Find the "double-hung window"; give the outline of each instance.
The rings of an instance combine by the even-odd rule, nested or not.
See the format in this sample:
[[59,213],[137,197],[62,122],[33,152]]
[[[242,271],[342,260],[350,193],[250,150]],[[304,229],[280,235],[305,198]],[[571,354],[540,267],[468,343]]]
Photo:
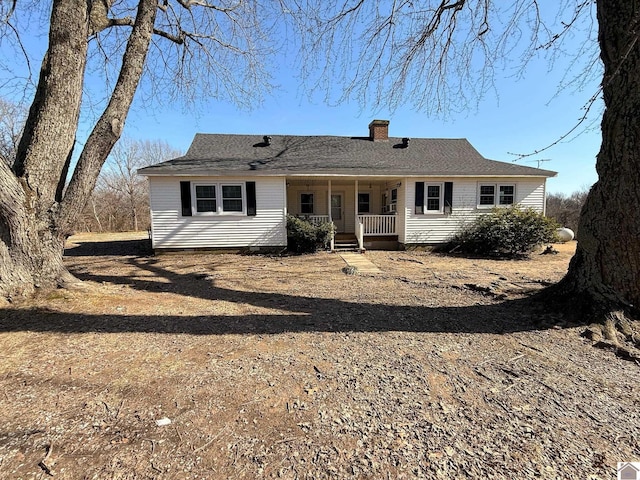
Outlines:
[[243,204],[242,185],[225,185],[221,185],[222,201],[222,212],[243,212]]
[[478,207],[489,207],[511,205],[515,203],[515,184],[480,184],[479,188]]
[[439,184],[428,184],[428,182],[425,186],[425,213],[438,213],[442,212],[442,186]]
[[514,204],[515,192],[515,185],[499,185],[499,205],[510,205]]
[[199,213],[204,213],[208,212],[217,213],[216,185],[195,185],[196,211]]

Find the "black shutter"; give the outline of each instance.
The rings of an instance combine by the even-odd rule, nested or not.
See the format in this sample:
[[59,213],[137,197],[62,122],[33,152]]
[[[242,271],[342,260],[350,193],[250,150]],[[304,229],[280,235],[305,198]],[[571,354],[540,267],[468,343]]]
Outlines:
[[447,213],[451,213],[452,209],[452,202],[453,186],[453,182],[445,182],[444,187],[444,212]]
[[182,212],[182,216],[192,216],[191,197],[191,190],[189,181],[180,181],[180,191]]
[[256,216],[257,211],[256,198],[256,182],[252,181],[250,182],[246,182],[247,209],[247,216]]
[[415,213],[420,214],[424,213],[424,192],[425,186],[424,182],[416,182],[415,199]]

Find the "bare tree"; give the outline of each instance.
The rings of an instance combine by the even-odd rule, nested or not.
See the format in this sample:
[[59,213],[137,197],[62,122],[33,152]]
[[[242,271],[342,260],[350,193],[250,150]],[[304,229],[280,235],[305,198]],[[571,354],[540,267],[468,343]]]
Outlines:
[[[140,216],[144,214],[143,228],[147,228],[149,224],[148,209],[148,185],[145,178],[138,175],[137,170],[142,167],[180,156],[180,152],[170,146],[167,142],[159,140],[152,141],[148,140],[138,141],[125,137],[116,144],[99,177],[94,197],[102,197],[111,194],[111,201],[107,203],[100,201],[100,205],[113,205],[114,201],[124,207],[118,216],[127,218],[127,222],[121,222],[117,228],[110,227],[109,230],[132,230],[136,231],[140,229]],[[100,215],[93,204],[92,210],[97,219]],[[124,216],[122,212],[129,212]]]
[[[42,20],[41,31],[48,31],[48,46],[35,85],[32,103],[13,163],[0,162],[0,295],[7,297],[29,294],[37,287],[48,288],[57,285],[71,285],[77,282],[65,269],[62,259],[64,240],[72,231],[93,190],[101,168],[122,132],[134,95],[142,78],[151,79],[139,93],[171,97],[175,92],[193,99],[194,95],[225,96],[241,103],[250,103],[269,87],[269,76],[261,67],[275,43],[269,39],[281,9],[279,3],[236,0],[207,1],[203,0],[62,0],[49,2],[0,2],[0,39],[20,53],[26,49],[20,37],[26,16],[32,23]],[[71,178],[67,181],[74,154],[75,141],[83,105],[88,105],[94,110],[101,109],[77,159]],[[98,73],[104,81],[98,89],[85,81],[89,74],[94,78]]]
[[577,237],[580,215],[589,191],[587,187],[569,194],[557,193],[548,195],[546,201],[546,216],[553,218],[561,225],[572,229]]
[[14,162],[16,152],[19,139],[23,130],[26,113],[22,107],[16,104],[10,102],[4,99],[0,98],[0,160],[10,165]]

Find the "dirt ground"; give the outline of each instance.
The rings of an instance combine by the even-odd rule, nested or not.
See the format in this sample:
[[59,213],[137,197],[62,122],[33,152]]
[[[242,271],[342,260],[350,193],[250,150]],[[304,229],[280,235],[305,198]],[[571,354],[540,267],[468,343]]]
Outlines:
[[70,270],[88,286],[83,290],[57,292],[0,308],[0,478],[174,479],[473,478],[615,479],[618,461],[640,461],[639,365],[596,348],[579,334],[584,328],[547,313],[528,297],[564,275],[575,244],[557,245],[558,255],[533,255],[530,260],[504,261],[452,258],[424,252],[368,252],[367,256],[383,273],[347,275],[340,255],[279,256],[185,253],[152,257],[143,236],[79,235],[69,239],[66,262]]

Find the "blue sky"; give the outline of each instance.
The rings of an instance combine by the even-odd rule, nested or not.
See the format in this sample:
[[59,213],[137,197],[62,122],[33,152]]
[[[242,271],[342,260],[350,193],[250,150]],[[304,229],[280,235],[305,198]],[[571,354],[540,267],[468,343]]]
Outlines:
[[[402,107],[393,112],[362,108],[354,103],[330,107],[319,100],[314,102],[299,93],[299,84],[292,74],[280,74],[281,89],[265,99],[264,104],[251,111],[242,110],[227,102],[213,101],[200,105],[196,111],[181,111],[174,106],[146,108],[138,105],[130,115],[125,133],[135,138],[161,138],[183,152],[187,149],[195,133],[237,133],[262,135],[277,134],[368,136],[368,123],[375,118],[390,120],[390,135],[396,137],[412,137],[467,138],[484,157],[511,162],[517,159],[512,153],[528,153],[541,149],[556,140],[575,125],[583,113],[582,107],[597,88],[596,80],[582,93],[565,92],[556,97],[559,76],[550,74],[542,61],[528,70],[525,78],[518,80],[506,77],[497,79],[497,94],[489,96],[478,105],[477,109],[445,119]],[[602,108],[599,103],[592,108],[596,113],[591,121],[591,129],[578,128],[579,136],[572,135],[566,140],[541,153],[518,161],[522,165],[538,166],[542,168],[557,171],[558,175],[548,181],[548,191],[566,193],[589,187],[596,181],[595,160],[600,145],[599,114]]]
[[[462,114],[452,113],[444,118],[424,112],[416,112],[408,106],[401,106],[393,111],[363,107],[356,102],[330,106],[325,103],[321,94],[309,96],[301,87],[295,71],[288,66],[290,58],[272,58],[273,63],[281,67],[275,74],[274,82],[280,85],[250,112],[226,101],[213,99],[199,103],[196,109],[181,105],[163,104],[159,101],[144,106],[141,95],[137,97],[126,123],[125,135],[138,139],[162,139],[178,150],[185,152],[196,132],[219,133],[319,135],[363,136],[368,134],[368,124],[374,118],[390,120],[390,135],[396,137],[412,137],[467,138],[483,156],[491,159],[511,162],[517,159],[512,153],[529,153],[540,149],[555,141],[574,126],[583,114],[583,106],[597,90],[599,78],[589,79],[578,92],[567,89],[559,92],[558,87],[569,67],[571,58],[557,59],[551,70],[544,59],[533,60],[519,79],[508,70],[498,73],[495,79],[495,92],[487,94],[483,100]],[[578,129],[580,136],[573,135],[546,151],[517,161],[525,165],[540,167],[558,172],[558,176],[548,181],[548,192],[568,193],[588,187],[596,181],[595,160],[600,144],[599,117],[602,110],[601,102],[592,107],[591,119]],[[25,38],[25,44],[32,53],[32,68],[36,75],[46,43],[46,31]],[[90,125],[86,122],[80,129],[78,140],[82,144]],[[22,67],[18,54],[14,70],[10,74],[20,74]],[[11,100],[11,91],[3,87],[0,94]],[[6,49],[0,49],[0,54],[7,55]]]

